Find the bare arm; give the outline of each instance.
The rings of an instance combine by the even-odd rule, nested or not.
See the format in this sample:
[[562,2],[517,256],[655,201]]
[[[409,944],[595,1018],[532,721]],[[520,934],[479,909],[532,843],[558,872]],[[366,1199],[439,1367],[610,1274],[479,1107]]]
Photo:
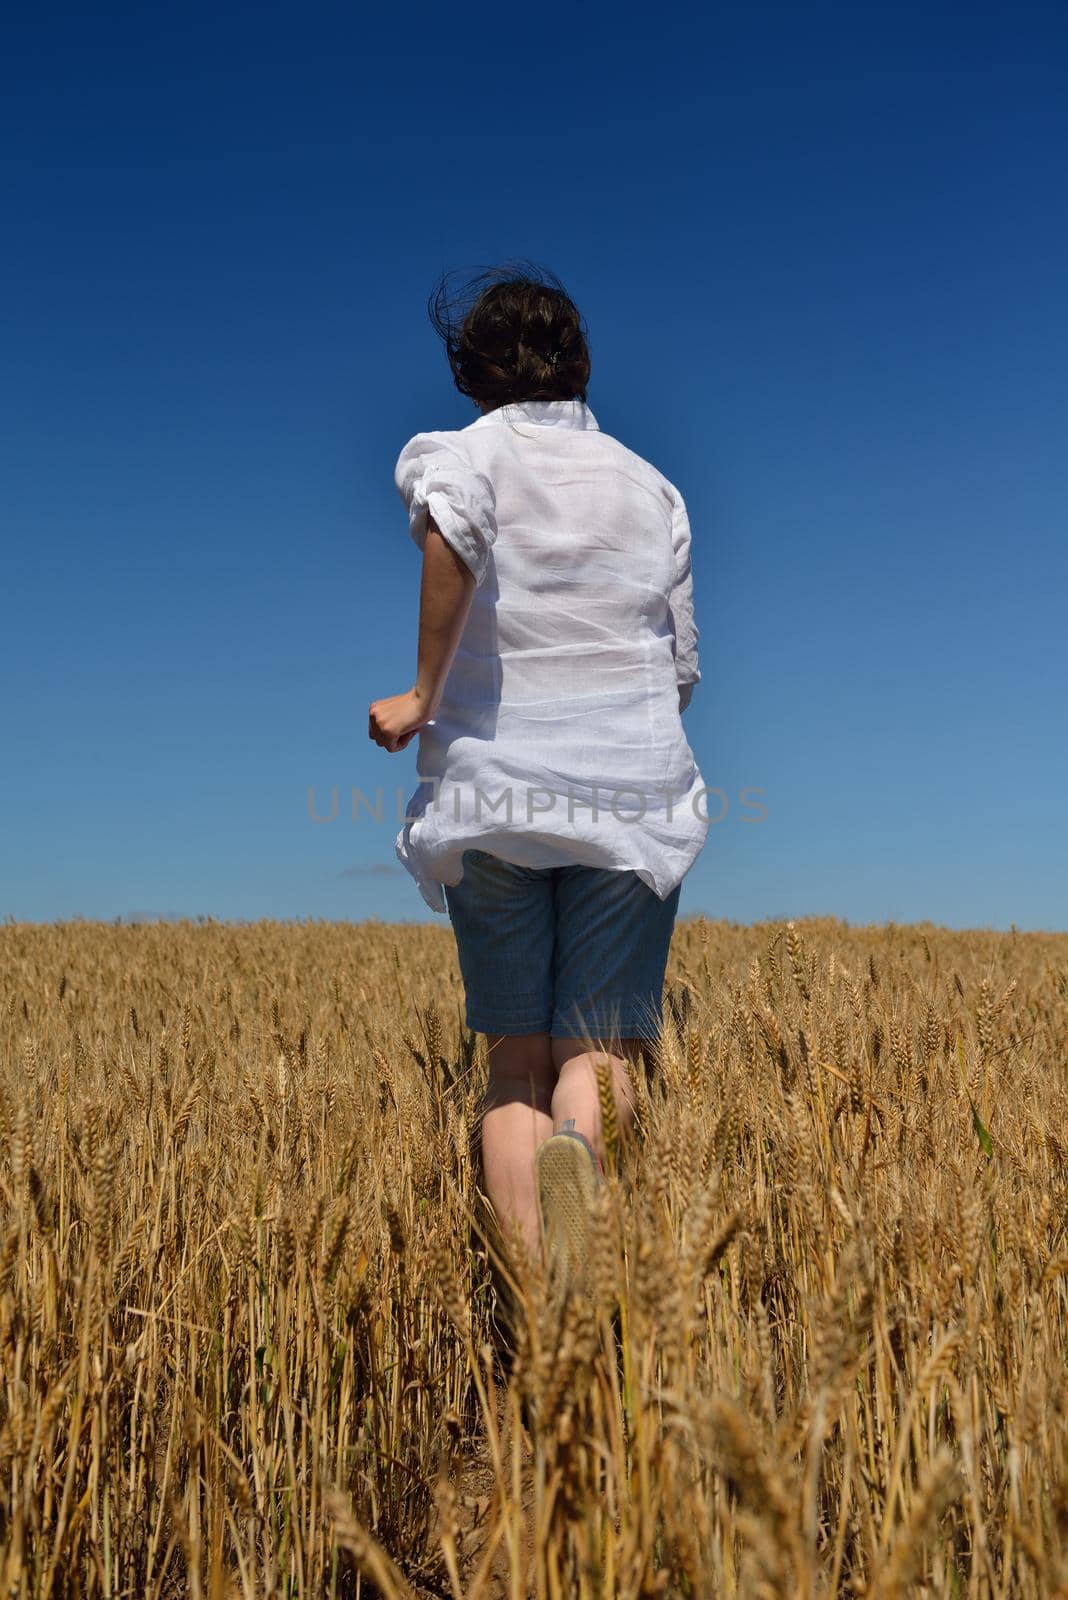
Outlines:
[[695,687],[701,677],[699,665],[699,635],[694,619],[693,584],[691,562],[691,531],[685,502],[677,490],[672,522],[672,538],[676,559],[676,579],[671,592],[670,606],[675,642],[676,676],[679,692],[680,711],[687,710]]
[[369,711],[369,737],[391,753],[404,749],[419,728],[434,717],[439,705],[448,673],[469,613],[476,582],[472,571],[443,538],[432,518],[428,518],[421,582],[416,684],[404,693],[372,702]]

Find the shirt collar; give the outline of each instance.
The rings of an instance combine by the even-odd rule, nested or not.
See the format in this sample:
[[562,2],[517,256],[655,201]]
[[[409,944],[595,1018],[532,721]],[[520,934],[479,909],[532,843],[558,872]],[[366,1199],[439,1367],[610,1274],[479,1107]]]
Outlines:
[[578,430],[599,431],[599,424],[587,403],[576,397],[570,399],[528,400],[508,403],[480,416],[468,426],[478,427],[498,421],[521,420]]

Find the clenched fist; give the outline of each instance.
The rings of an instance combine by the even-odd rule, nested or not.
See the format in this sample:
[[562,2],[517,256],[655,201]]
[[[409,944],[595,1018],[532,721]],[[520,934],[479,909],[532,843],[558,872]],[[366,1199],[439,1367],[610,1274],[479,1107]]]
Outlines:
[[403,750],[417,731],[432,719],[436,707],[414,688],[401,694],[372,702],[369,709],[369,738],[391,753]]

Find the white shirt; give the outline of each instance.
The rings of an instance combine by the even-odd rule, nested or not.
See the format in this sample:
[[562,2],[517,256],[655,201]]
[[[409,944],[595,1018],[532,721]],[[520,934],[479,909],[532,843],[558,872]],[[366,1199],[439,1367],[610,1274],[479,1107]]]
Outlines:
[[420,783],[407,805],[395,852],[434,911],[446,911],[442,885],[460,882],[463,849],[477,848],[532,869],[574,863],[635,871],[663,900],[691,867],[708,834],[707,796],[679,714],[700,677],[693,609],[689,522],[682,495],[655,467],[600,428],[586,402],[575,399],[519,401],[486,413],[461,430],[417,433],[401,450],[394,474],[417,546],[425,545],[428,514],[477,579],[471,607],[435,717],[420,730],[417,763]]

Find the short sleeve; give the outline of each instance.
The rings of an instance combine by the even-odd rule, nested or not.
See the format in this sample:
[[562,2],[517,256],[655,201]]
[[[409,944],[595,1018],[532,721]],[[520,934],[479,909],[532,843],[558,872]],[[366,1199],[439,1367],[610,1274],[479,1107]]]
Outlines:
[[676,679],[680,687],[680,702],[683,709],[689,704],[693,687],[701,678],[698,653],[699,633],[694,620],[693,586],[691,563],[691,533],[687,510],[683,497],[676,490],[672,519],[672,541],[675,558],[675,579],[670,598],[670,611],[675,640]]
[[454,434],[422,433],[411,438],[401,451],[395,467],[394,481],[408,512],[411,536],[422,551],[425,545],[429,513],[445,540],[474,574],[477,587],[483,584],[497,531],[494,489],[488,477],[475,468]]

